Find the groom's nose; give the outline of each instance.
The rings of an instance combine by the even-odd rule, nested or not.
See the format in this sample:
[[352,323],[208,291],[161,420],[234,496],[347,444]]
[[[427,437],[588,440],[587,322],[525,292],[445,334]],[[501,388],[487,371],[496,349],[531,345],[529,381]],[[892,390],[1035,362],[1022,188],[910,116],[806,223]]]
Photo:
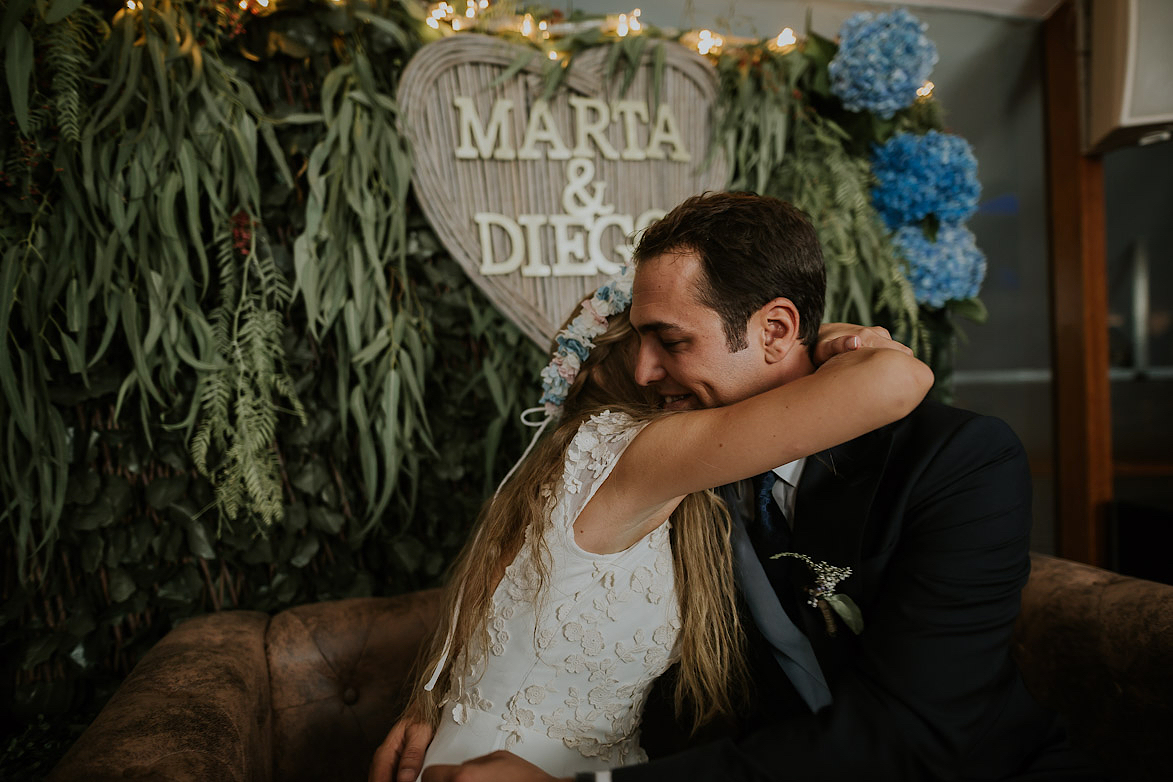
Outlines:
[[648,386],[665,378],[666,373],[659,358],[658,351],[652,340],[648,339],[641,339],[638,351],[634,375],[637,385]]

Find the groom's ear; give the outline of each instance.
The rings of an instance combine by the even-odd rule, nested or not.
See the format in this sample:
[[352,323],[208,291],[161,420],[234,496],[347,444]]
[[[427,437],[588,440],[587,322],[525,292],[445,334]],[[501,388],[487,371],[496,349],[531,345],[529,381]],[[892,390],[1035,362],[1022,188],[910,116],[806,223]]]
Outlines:
[[767,363],[775,364],[782,361],[797,347],[800,351],[803,347],[799,338],[799,323],[800,317],[796,307],[789,298],[779,297],[767,303],[759,312],[759,321],[762,330],[763,348]]

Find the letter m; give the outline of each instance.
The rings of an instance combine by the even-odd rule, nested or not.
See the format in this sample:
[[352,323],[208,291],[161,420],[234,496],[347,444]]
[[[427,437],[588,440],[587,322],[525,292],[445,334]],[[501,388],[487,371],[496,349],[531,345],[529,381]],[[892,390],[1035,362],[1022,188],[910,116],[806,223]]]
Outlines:
[[459,113],[460,144],[455,153],[457,159],[494,158],[500,160],[514,160],[516,156],[510,139],[505,131],[510,120],[513,104],[512,100],[500,99],[494,102],[487,127],[482,127],[473,100],[468,97],[458,96],[453,99],[454,105]]

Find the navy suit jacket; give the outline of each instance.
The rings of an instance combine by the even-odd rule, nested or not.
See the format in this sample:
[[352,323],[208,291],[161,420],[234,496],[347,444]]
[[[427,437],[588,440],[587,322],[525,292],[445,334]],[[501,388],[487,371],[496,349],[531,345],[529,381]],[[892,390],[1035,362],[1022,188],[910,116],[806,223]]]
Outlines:
[[861,608],[865,628],[857,637],[840,620],[834,637],[828,634],[821,611],[806,605],[806,590],[814,581],[806,565],[790,559],[778,600],[811,642],[832,694],[833,704],[814,715],[797,696],[756,634],[751,631],[752,716],[735,734],[636,766],[612,771],[615,782],[676,779],[719,780],[896,780],[1005,779],[1052,764],[1060,771],[1030,779],[1076,779],[1081,760],[1071,759],[1054,716],[1040,707],[1026,691],[1010,653],[1012,631],[1029,571],[1031,485],[1025,452],[1015,435],[1002,421],[934,403],[924,403],[907,418],[808,459],[798,489],[791,550],[854,572],[837,587]]

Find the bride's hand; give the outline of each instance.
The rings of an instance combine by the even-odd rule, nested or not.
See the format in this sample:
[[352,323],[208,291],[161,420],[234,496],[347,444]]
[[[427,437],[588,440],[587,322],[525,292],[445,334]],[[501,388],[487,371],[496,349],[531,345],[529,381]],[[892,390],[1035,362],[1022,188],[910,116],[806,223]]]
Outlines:
[[460,765],[431,765],[425,774],[423,782],[572,782],[571,779],[557,780],[538,767],[507,751],[499,750],[487,755],[469,760]]
[[414,782],[419,775],[426,751],[434,735],[434,728],[430,725],[401,719],[392,728],[384,741],[375,752],[370,768],[368,782]]
[[820,365],[836,355],[863,347],[895,349],[908,355],[913,355],[910,348],[892,339],[888,329],[879,326],[867,327],[846,323],[826,323],[821,326],[813,355],[814,364]]

